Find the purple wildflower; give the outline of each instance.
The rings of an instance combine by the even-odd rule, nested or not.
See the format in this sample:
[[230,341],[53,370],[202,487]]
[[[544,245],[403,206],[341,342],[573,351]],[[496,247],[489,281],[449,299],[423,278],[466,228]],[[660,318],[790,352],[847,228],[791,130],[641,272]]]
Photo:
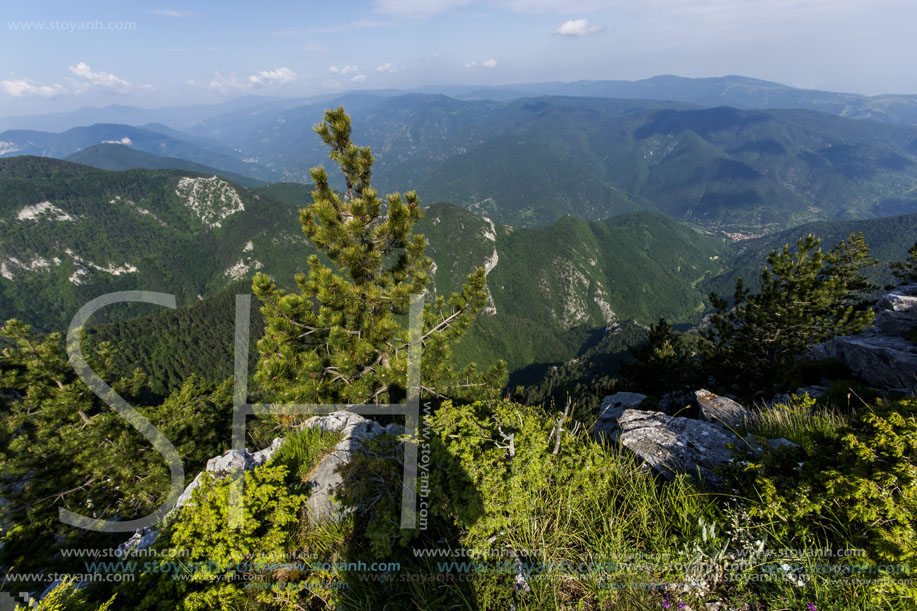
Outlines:
[[808,602],[806,606],[806,610],[809,611],[817,611],[817,608],[814,602]]

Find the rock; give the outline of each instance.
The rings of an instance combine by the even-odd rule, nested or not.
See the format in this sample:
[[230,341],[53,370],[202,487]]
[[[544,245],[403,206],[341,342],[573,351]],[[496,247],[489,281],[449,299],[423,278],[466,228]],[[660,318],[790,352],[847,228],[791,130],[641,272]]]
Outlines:
[[744,426],[747,422],[751,422],[754,417],[752,413],[734,400],[714,394],[707,390],[702,389],[695,392],[696,399],[700,408],[700,415],[703,420],[722,424],[729,428]]
[[[211,473],[215,479],[221,479],[231,474],[235,469],[250,470],[267,463],[283,443],[284,439],[279,437],[273,440],[271,446],[251,454],[247,449],[235,450],[229,450],[222,455],[208,460],[205,471]],[[202,476],[200,472],[195,478],[185,489],[176,502],[176,509],[183,507],[191,498],[193,491],[200,486]]]
[[157,539],[160,531],[154,527],[145,527],[134,532],[130,539],[119,545],[115,553],[117,557],[122,558],[128,556],[135,551],[144,550],[153,545]]
[[598,439],[603,437],[614,440],[618,427],[618,419],[625,409],[633,409],[639,406],[647,396],[641,394],[628,392],[620,392],[612,395],[604,397],[600,407],[600,414],[592,432]]
[[[342,513],[333,500],[333,492],[342,481],[337,468],[349,460],[354,452],[364,450],[363,441],[384,433],[399,435],[403,432],[403,426],[394,423],[384,427],[378,423],[349,412],[340,411],[328,415],[309,418],[302,427],[317,426],[323,430],[340,432],[344,437],[335,447],[332,453],[321,461],[308,481],[313,490],[307,504],[315,519],[338,516]],[[247,449],[231,450],[208,461],[205,470],[218,479],[229,476],[235,469],[250,470],[268,463],[284,442],[284,438],[279,437],[274,439],[270,446],[252,454]],[[130,539],[119,545],[117,555],[122,556],[150,547],[157,539],[159,532],[154,526],[136,530]],[[184,490],[177,500],[175,510],[179,510],[190,502],[193,492],[202,482],[202,471]]]
[[[221,479],[230,475],[234,469],[250,470],[267,463],[284,442],[283,438],[277,437],[269,447],[251,454],[247,449],[237,450],[230,450],[218,457],[211,458],[206,464],[205,471],[211,473],[215,479]],[[120,557],[149,547],[158,539],[159,531],[154,526],[136,530],[130,539],[119,545],[116,552]],[[203,471],[201,472],[186,487],[177,500],[173,511],[179,510],[190,502],[194,490],[201,485]]]
[[873,324],[876,329],[881,333],[888,336],[904,337],[917,329],[917,285],[905,285],[885,295],[877,304],[877,310]]
[[917,387],[917,346],[902,338],[878,335],[862,334],[862,335],[838,337],[812,348],[812,355],[818,359],[834,359],[845,362],[854,374],[868,383],[881,388],[903,392],[913,392]]
[[728,463],[733,453],[725,446],[730,443],[738,445],[741,441],[738,437],[714,424],[682,417],[668,416],[662,413],[629,409],[624,411],[618,421],[620,429],[619,440],[623,446],[634,452],[655,470],[671,481],[677,473],[687,473],[699,477],[705,482],[717,485],[720,481],[713,468]]
[[917,345],[907,337],[917,330],[917,284],[902,285],[884,296],[877,304],[873,326],[858,335],[838,337],[813,347],[810,352],[812,357],[818,359],[832,359],[843,361],[854,374],[870,384],[884,389],[909,393],[917,391]]
[[788,440],[784,438],[780,438],[776,439],[766,439],[764,440],[769,446],[772,450],[775,450],[786,447],[794,447],[798,448],[800,445]]
[[349,412],[336,412],[323,416],[310,417],[302,427],[318,427],[324,431],[334,431],[342,434],[343,438],[335,447],[329,455],[322,459],[306,482],[311,490],[306,504],[312,521],[317,522],[329,519],[338,520],[349,511],[339,505],[334,498],[336,491],[344,483],[339,468],[348,462],[355,452],[366,450],[363,442],[383,434],[400,435],[403,431],[403,427],[393,423],[383,428],[379,423]]
[[824,396],[827,392],[827,387],[823,386],[813,385],[811,386],[796,388],[795,395],[801,397],[808,394],[810,398],[819,398]]
[[766,404],[769,409],[773,409],[780,405],[789,405],[792,399],[792,395],[789,393],[779,393],[774,395],[770,402]]

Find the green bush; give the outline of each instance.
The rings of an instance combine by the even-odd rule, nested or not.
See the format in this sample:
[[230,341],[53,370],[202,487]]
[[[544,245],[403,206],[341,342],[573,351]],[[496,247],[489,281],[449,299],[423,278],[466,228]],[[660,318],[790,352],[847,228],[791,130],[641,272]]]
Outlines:
[[799,448],[786,448],[734,463],[733,472],[741,494],[754,500],[749,507],[749,515],[771,525],[776,536],[796,547],[825,545],[837,549],[863,549],[866,556],[854,561],[870,563],[869,576],[875,580],[874,599],[877,603],[915,598],[917,588],[900,577],[910,578],[910,564],[917,556],[917,399],[905,399],[890,403],[880,402],[868,409],[861,409],[857,417],[835,431],[810,430]]
[[[119,592],[138,609],[225,609],[254,608],[297,609],[285,604],[281,594],[289,577],[285,572],[288,545],[295,533],[304,496],[289,493],[286,485],[287,467],[280,465],[260,467],[244,474],[244,499],[241,528],[229,528],[231,479],[214,480],[207,472],[203,474],[201,484],[192,494],[192,498],[157,541],[157,549],[182,550],[182,554],[160,562],[157,569],[141,575],[142,600],[130,600],[138,592],[135,585],[122,587]],[[251,588],[252,583],[267,583],[264,589]]]
[[92,603],[84,590],[77,587],[77,582],[71,578],[63,580],[56,586],[35,606],[18,605],[15,611],[26,611],[30,609],[36,611],[110,611],[115,601],[115,596],[100,605]]

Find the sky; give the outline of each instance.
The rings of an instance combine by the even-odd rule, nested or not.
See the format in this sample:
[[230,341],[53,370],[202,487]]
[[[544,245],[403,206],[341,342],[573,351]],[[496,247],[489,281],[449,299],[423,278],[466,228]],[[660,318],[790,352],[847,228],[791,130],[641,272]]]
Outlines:
[[0,28],[0,116],[63,111],[82,107],[115,104],[155,107],[219,102],[247,95],[298,97],[355,89],[412,88],[451,84],[495,85],[527,82],[622,79],[635,80],[666,73],[695,78],[739,74],[800,87],[868,94],[917,92],[917,37],[911,32],[917,20],[917,3],[909,0],[364,0],[338,2],[303,0],[137,2],[55,0],[5,3]]

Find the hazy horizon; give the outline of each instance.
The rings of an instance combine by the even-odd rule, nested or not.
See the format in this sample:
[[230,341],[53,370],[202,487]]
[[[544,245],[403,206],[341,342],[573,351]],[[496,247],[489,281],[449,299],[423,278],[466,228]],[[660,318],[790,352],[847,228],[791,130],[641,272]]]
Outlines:
[[52,113],[115,104],[150,108],[217,103],[248,95],[294,98],[364,89],[413,89],[454,84],[483,85],[586,80],[639,80],[666,73],[691,78],[740,75],[802,88],[870,95],[917,93],[917,77],[908,65],[917,48],[909,29],[917,17],[917,7],[900,0],[879,0],[868,4],[851,0],[814,0],[755,2],[732,0],[652,0],[639,4],[588,0],[365,0],[344,6],[284,1],[256,8],[240,3],[188,2],[139,7],[93,0],[76,6],[57,1],[40,6],[9,6],[5,12],[7,31],[0,44],[8,65],[0,74],[0,116]]

